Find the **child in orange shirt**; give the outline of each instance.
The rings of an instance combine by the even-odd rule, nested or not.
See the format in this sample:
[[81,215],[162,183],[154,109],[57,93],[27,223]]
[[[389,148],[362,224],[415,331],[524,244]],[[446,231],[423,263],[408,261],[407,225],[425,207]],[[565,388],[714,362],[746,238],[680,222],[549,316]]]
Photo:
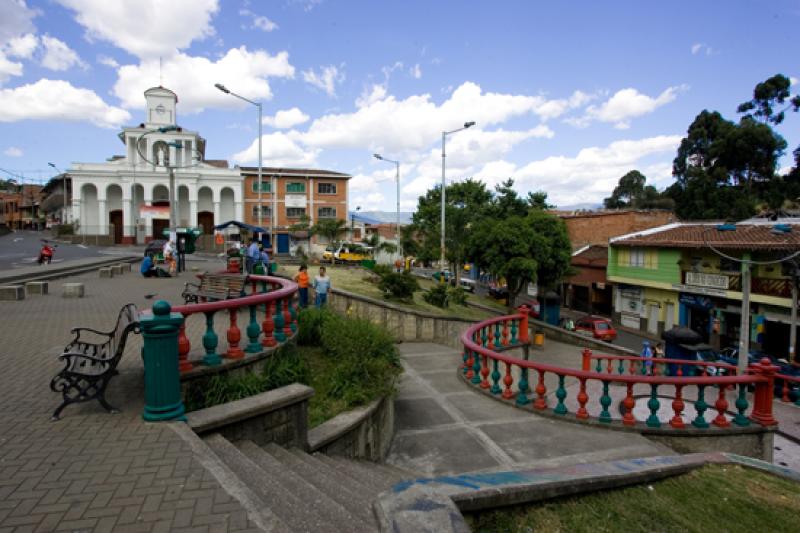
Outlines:
[[308,298],[309,278],[306,265],[301,265],[298,274],[294,277],[294,281],[298,284],[299,300],[300,307],[303,308],[307,307],[308,303]]

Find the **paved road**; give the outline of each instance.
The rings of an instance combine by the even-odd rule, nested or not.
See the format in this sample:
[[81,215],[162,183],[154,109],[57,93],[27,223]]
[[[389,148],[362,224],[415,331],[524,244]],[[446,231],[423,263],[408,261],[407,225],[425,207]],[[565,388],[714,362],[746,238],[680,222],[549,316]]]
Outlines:
[[[0,270],[29,266],[35,263],[42,245],[41,239],[50,239],[50,233],[22,230],[0,237]],[[58,263],[67,260],[103,256],[103,247],[66,244],[59,244],[54,255],[53,263]]]

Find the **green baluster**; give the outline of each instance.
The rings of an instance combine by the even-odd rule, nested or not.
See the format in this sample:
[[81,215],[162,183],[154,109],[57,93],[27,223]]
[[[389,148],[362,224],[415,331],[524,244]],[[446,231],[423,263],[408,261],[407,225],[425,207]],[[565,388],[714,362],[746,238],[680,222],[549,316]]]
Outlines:
[[749,405],[749,404],[746,398],[747,389],[746,384],[739,384],[739,394],[735,404],[738,412],[733,419],[734,424],[742,427],[749,426],[750,422],[745,413]]
[[214,331],[213,322],[214,312],[205,312],[206,320],[206,332],[202,338],[202,342],[206,352],[203,358],[204,363],[209,366],[216,366],[221,364],[222,360],[220,355],[215,352],[218,342],[218,337]]
[[530,403],[530,399],[526,396],[529,389],[528,374],[528,368],[523,367],[521,370],[521,375],[520,380],[518,384],[519,392],[516,399],[516,405],[522,406],[526,405]]
[[462,369],[462,373],[466,374],[468,372],[467,363],[467,362],[469,358],[469,353],[467,349],[465,347],[464,352],[462,358],[463,362]]
[[704,399],[704,393],[705,385],[698,385],[698,399],[695,403],[695,408],[697,412],[696,418],[692,421],[692,425],[698,428],[708,428],[709,424],[704,418],[704,412],[708,409],[708,405]]
[[620,375],[624,374],[624,359],[619,359],[618,372]]
[[602,371],[602,362],[600,358],[598,357],[596,365],[595,370],[597,373],[601,373]]
[[274,326],[275,324],[274,336],[278,343],[283,343],[287,340],[284,331],[284,326],[285,324],[283,315],[282,302],[281,300],[275,300],[275,313],[273,316]]
[[501,330],[500,322],[497,322],[495,325],[494,344],[493,342],[495,348],[500,348],[502,347]]
[[609,381],[603,381],[603,394],[600,399],[600,401],[602,408],[601,412],[599,416],[599,421],[605,423],[611,423],[612,420],[611,415],[608,409],[612,402],[612,400],[609,394]]
[[262,351],[262,347],[258,339],[261,331],[261,327],[257,320],[256,314],[257,310],[257,305],[250,305],[249,308],[250,316],[250,320],[246,330],[249,342],[244,351],[248,353],[258,353]]
[[560,415],[565,415],[568,411],[564,402],[567,395],[567,392],[564,386],[564,376],[559,374],[559,383],[556,394],[558,401],[553,413]]
[[481,369],[481,359],[482,357],[477,351],[474,355],[473,371],[474,373],[471,383],[478,385],[481,381],[481,377],[480,373]]
[[487,329],[486,327],[485,327],[481,329],[481,345],[486,348],[488,338]]
[[517,344],[518,340],[517,336],[518,330],[518,326],[519,320],[514,318],[511,322],[511,329],[510,327],[511,336],[510,341],[511,345],[513,345]]
[[647,367],[644,359],[641,359],[640,362],[640,374],[643,375],[647,375]]
[[646,422],[647,427],[659,428],[661,424],[659,419],[657,413],[660,407],[660,403],[657,397],[657,384],[651,384],[651,392],[650,399],[647,404],[649,409],[651,413]]
[[297,333],[297,318],[298,314],[297,309],[297,303],[294,297],[290,297],[289,304],[289,309],[291,320],[290,327],[293,333]]
[[499,384],[499,381],[501,377],[501,374],[499,370],[499,364],[497,359],[493,359],[493,370],[491,376],[493,383],[492,387],[490,388],[490,392],[495,395],[501,393],[502,389]]

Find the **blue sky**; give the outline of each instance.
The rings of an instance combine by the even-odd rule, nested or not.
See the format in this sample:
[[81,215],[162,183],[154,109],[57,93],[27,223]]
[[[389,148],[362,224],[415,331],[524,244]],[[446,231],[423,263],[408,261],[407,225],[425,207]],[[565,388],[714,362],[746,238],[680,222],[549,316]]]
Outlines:
[[[680,140],[696,114],[710,108],[733,120],[737,104],[748,99],[755,84],[778,72],[799,79],[800,5],[796,2],[653,2],[413,1],[395,2],[316,0],[241,1],[237,0],[119,0],[0,0],[0,167],[38,181],[49,177],[47,161],[67,170],[72,162],[99,162],[123,150],[116,134],[120,126],[143,122],[144,90],[161,82],[179,94],[179,125],[199,132],[208,140],[207,158],[227,159],[233,164],[257,164],[256,109],[213,89],[214,82],[264,104],[264,165],[324,167],[352,174],[351,207],[392,210],[395,203],[394,166],[372,159],[374,151],[401,162],[402,209],[413,210],[418,196],[441,180],[441,133],[474,119],[475,127],[448,137],[448,181],[476,177],[492,185],[513,176],[519,191],[545,190],[556,205],[601,201],[626,171],[639,168],[659,189],[671,183],[671,163]],[[793,150],[800,142],[800,115],[794,113],[778,129]]]

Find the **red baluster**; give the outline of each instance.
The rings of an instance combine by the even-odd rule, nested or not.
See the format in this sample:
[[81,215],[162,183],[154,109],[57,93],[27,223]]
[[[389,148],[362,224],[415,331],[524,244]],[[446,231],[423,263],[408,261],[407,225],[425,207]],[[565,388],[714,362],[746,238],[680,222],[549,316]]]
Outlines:
[[685,407],[685,404],[682,398],[682,391],[683,385],[675,385],[676,392],[675,393],[675,397],[672,403],[672,407],[674,412],[674,415],[669,423],[673,428],[682,429],[686,426],[681,415]]
[[783,379],[782,396],[781,400],[783,401],[781,402],[788,402],[790,401],[789,394],[789,387],[787,379]]
[[590,349],[584,348],[582,352],[582,371],[587,372],[591,371],[591,357],[592,353]]
[[524,305],[518,308],[519,313],[520,311],[518,337],[520,344],[527,344],[529,341],[528,320],[528,316],[529,308]]
[[656,358],[652,358],[652,362],[651,371],[653,376],[657,376],[660,374],[657,360],[654,359]]
[[612,360],[609,356],[607,363],[607,373],[610,374],[612,373]]
[[506,371],[504,379],[503,377],[503,382],[505,386],[505,389],[502,393],[502,397],[505,399],[511,399],[514,395],[514,394],[511,388],[513,381],[511,370],[511,363],[505,363]]
[[725,396],[725,386],[720,386],[718,398],[714,405],[718,413],[712,423],[719,427],[726,427],[730,426],[730,421],[726,418],[725,413],[728,407],[728,402]]
[[546,393],[546,387],[544,381],[544,371],[540,370],[538,372],[539,376],[538,383],[535,389],[537,396],[536,400],[534,402],[534,408],[536,409],[543,410],[547,408]]
[[636,372],[636,359],[629,359],[629,374],[634,375]]
[[238,308],[230,308],[229,311],[230,321],[230,325],[227,331],[227,339],[229,347],[225,354],[227,358],[234,359],[240,359],[244,358],[244,352],[239,346],[239,342],[241,338],[241,333],[237,323]]
[[284,326],[283,330],[285,335],[287,339],[291,338],[293,334],[291,327],[292,321],[291,314],[289,310],[289,302],[290,298],[288,297],[283,299],[283,312]]
[[509,342],[509,331],[508,320],[504,320],[502,330],[502,335],[501,344],[504,346],[508,346]]
[[774,417],[772,412],[773,406],[774,376],[779,367],[771,364],[770,360],[766,358],[762,358],[761,362],[750,365],[753,373],[767,379],[763,381],[756,382],[756,388],[754,396],[754,403],[751,418],[761,425],[766,426],[776,425],[777,421]]
[[579,407],[576,413],[576,418],[581,419],[587,419],[589,415],[585,407],[588,400],[588,396],[586,392],[586,382],[585,378],[580,378],[580,390],[577,399],[579,403]]
[[633,414],[633,410],[635,405],[635,401],[633,395],[633,383],[627,383],[627,391],[625,399],[623,401],[623,405],[625,409],[625,412],[623,416],[623,424],[630,426],[637,424]]
[[487,378],[488,378],[489,372],[488,357],[485,355],[481,355],[482,361],[482,366],[480,371],[481,377],[480,387],[483,389],[489,389],[490,385]]
[[471,350],[468,351],[467,370],[466,377],[469,381],[474,377],[474,373],[473,366],[475,361],[474,358],[474,352]]
[[277,342],[273,335],[275,326],[273,318],[273,311],[274,301],[269,301],[265,303],[266,313],[263,321],[262,322],[262,330],[264,334],[264,337],[261,342],[263,347],[273,347],[277,345]]
[[493,340],[494,336],[493,332],[494,328],[491,326],[486,327],[487,333],[487,344],[486,346],[490,348],[493,347]]
[[185,315],[184,320],[179,329],[178,340],[179,366],[179,372],[186,372],[192,370],[193,366],[187,358],[191,348],[190,342],[185,332],[186,324],[186,320],[189,315]]
[[677,365],[677,376],[681,377],[682,375],[683,377],[683,373],[682,369],[683,365]]

